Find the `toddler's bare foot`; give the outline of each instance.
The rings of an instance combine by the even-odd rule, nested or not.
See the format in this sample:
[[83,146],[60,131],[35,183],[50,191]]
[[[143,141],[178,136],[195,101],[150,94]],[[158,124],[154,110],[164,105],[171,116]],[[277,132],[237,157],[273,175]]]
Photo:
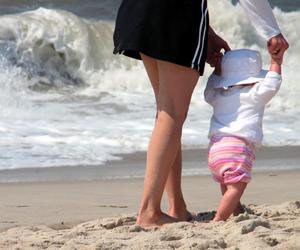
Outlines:
[[224,218],[217,212],[212,220],[214,222],[222,221],[226,221],[226,219]]
[[178,222],[179,220],[166,214],[161,212],[157,214],[152,214],[144,212],[145,213],[140,213],[137,218],[136,224],[137,224],[143,227],[160,226],[171,223]]
[[236,216],[245,212],[244,206],[240,203],[239,203],[236,208],[233,214],[235,216]]

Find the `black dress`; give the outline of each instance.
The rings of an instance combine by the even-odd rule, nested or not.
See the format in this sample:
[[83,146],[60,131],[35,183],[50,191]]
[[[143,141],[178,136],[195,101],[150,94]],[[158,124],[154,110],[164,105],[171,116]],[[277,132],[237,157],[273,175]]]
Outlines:
[[207,35],[209,23],[207,4],[207,0],[123,0],[118,13],[114,35],[114,54],[119,53],[137,59],[141,59],[140,52],[153,58],[170,62],[195,69],[202,75],[204,68],[206,56],[207,42]]

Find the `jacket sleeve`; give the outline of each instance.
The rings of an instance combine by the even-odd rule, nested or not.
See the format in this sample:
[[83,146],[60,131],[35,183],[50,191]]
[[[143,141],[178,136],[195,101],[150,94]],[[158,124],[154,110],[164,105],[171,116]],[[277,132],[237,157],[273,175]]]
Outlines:
[[271,71],[269,71],[266,76],[264,80],[253,87],[252,98],[253,96],[254,101],[261,103],[263,105],[267,104],[275,95],[278,91],[281,85],[282,79],[281,75],[275,72]]
[[214,88],[214,83],[218,82],[219,78],[219,76],[212,74],[208,79],[204,93],[204,97],[206,102],[211,105],[213,105],[213,104],[215,97],[216,92]]
[[277,35],[281,33],[280,29],[277,23],[268,0],[239,0],[241,5],[245,11],[248,17],[258,33],[260,35],[266,39],[267,40],[268,40]]

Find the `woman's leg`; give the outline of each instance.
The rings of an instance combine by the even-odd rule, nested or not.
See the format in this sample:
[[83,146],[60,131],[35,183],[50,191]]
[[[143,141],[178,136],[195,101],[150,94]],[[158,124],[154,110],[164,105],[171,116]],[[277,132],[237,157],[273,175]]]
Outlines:
[[184,199],[181,186],[182,164],[182,163],[181,143],[178,151],[175,161],[169,174],[168,177],[166,185],[166,191],[168,195],[168,206],[169,208],[168,213],[169,215],[178,219],[181,221],[186,221],[191,219],[192,217],[190,213],[187,209]]
[[180,146],[182,127],[186,117],[192,93],[197,82],[199,76],[197,72],[189,68],[162,61],[156,59],[159,79],[159,91],[157,99],[158,107],[158,111],[157,120],[150,140],[147,157],[147,164],[142,201],[137,223],[144,226],[159,225],[175,221],[175,219],[161,212],[160,205],[163,192],[171,169],[177,157]]
[[[181,145],[180,145],[175,161],[172,167],[167,180],[165,189],[168,195],[168,199],[169,209],[168,214],[173,217],[177,218],[180,220],[186,220],[190,219],[190,214],[187,210],[185,202],[183,196],[181,186],[182,161]],[[159,76],[158,71],[157,60],[154,59],[145,55],[141,55],[149,78],[154,92],[157,106],[158,107],[159,83]],[[157,118],[159,112],[157,107],[157,112],[156,117]]]

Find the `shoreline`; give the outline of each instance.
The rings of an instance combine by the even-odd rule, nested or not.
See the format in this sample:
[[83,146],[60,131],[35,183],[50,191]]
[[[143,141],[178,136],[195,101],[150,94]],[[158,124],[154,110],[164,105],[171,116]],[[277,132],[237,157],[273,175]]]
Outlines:
[[[128,179],[143,178],[145,170],[146,152],[135,152],[137,153],[125,154],[118,154],[117,157],[121,157],[121,160],[117,160],[109,161],[102,165],[88,166],[81,165],[77,166],[48,167],[42,168],[28,168],[5,170],[0,170],[0,183],[42,182],[69,181],[86,181],[101,180]],[[300,146],[283,146],[269,147],[265,146],[257,150],[256,158],[257,158],[254,164],[253,172],[280,171],[287,171],[300,170]],[[183,149],[183,176],[208,176],[210,174],[207,168],[207,154],[206,149],[200,148],[194,149]]]

